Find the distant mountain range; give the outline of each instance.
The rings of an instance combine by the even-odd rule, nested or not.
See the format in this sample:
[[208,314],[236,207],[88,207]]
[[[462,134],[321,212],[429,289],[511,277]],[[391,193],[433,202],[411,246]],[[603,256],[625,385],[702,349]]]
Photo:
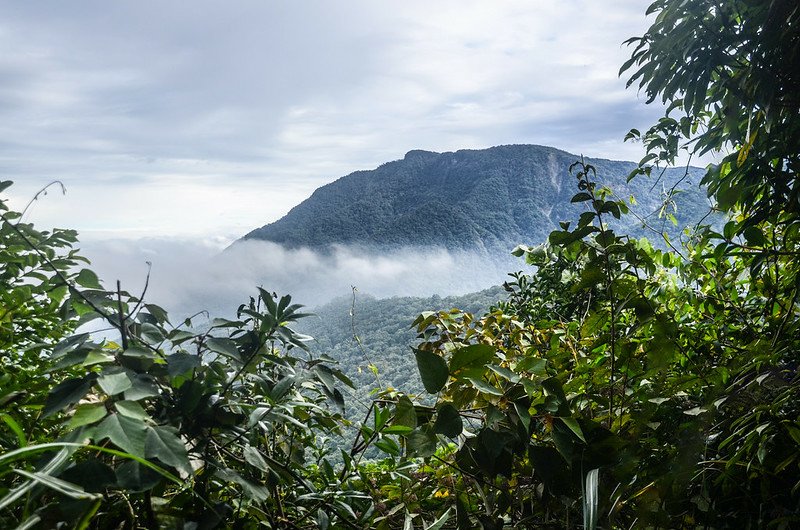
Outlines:
[[[532,145],[508,145],[484,149],[439,153],[416,150],[408,152],[403,159],[386,163],[373,170],[354,172],[320,188],[281,219],[250,232],[243,239],[272,241],[290,248],[305,247],[320,249],[333,245],[400,247],[411,246],[441,246],[451,249],[481,249],[506,252],[519,243],[541,243],[560,221],[576,219],[586,205],[570,204],[570,198],[577,192],[576,181],[567,168],[581,157],[554,148]],[[627,200],[633,194],[637,204],[631,208],[659,228],[674,232],[699,219],[709,210],[705,192],[697,185],[704,171],[698,168],[668,169],[659,179],[639,177],[628,183],[626,178],[637,165],[631,162],[587,158],[586,162],[596,167],[598,184],[609,186],[618,196]],[[683,177],[679,187],[684,191],[676,197],[678,228],[656,216],[663,203],[663,191]],[[633,216],[628,216],[626,229],[635,236],[645,234],[641,222]]]

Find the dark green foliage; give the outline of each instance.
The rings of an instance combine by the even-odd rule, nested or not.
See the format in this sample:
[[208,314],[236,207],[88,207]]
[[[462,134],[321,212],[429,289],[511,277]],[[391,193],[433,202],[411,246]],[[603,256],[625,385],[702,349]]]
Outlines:
[[[529,145],[510,145],[481,150],[464,150],[448,153],[410,151],[403,160],[386,163],[374,170],[355,172],[321,188],[279,221],[252,231],[244,239],[268,240],[290,247],[326,248],[335,244],[350,244],[367,247],[442,246],[453,249],[483,249],[505,254],[518,244],[544,241],[560,220],[570,218],[581,212],[580,206],[568,203],[573,191],[567,169],[577,156],[553,148]],[[600,180],[626,200],[634,194],[638,205],[633,208],[642,217],[649,219],[656,232],[666,231],[674,237],[681,232],[666,217],[673,212],[680,228],[698,221],[708,212],[708,205],[698,184],[702,171],[696,168],[667,170],[658,186],[639,182],[627,183],[625,177],[638,167],[634,163],[591,159]],[[629,216],[625,225],[638,234],[648,233],[636,218]],[[665,194],[674,183],[684,177],[679,188],[683,193]]]

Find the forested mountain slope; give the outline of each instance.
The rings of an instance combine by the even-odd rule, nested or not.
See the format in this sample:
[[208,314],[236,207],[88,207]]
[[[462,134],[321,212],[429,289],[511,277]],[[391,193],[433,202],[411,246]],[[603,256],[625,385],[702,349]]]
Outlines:
[[[356,384],[358,398],[366,400],[370,391],[377,386],[379,380],[383,387],[401,388],[410,391],[421,392],[422,388],[411,347],[415,343],[416,333],[411,326],[415,318],[424,311],[450,310],[455,308],[476,314],[481,314],[506,295],[503,287],[497,286],[478,292],[459,296],[397,297],[378,299],[369,295],[357,293],[355,298],[338,298],[313,310],[314,316],[302,320],[297,323],[299,331],[311,334],[314,338],[313,349],[336,359],[340,367]],[[348,407],[359,405],[352,400],[348,400]],[[378,372],[377,377],[370,368],[373,363]]]
[[[569,166],[581,157],[554,148],[532,145],[506,145],[487,149],[437,153],[417,150],[408,152],[403,159],[386,163],[371,171],[357,171],[320,188],[280,220],[252,231],[244,239],[268,240],[290,247],[322,248],[332,244],[401,246],[443,246],[453,249],[473,249],[508,250],[517,244],[542,242],[559,221],[575,219],[584,206],[569,203],[576,190],[576,180],[569,172]],[[701,169],[670,169],[659,180],[639,178],[628,184],[627,177],[636,166],[633,162],[587,159],[597,170],[597,180],[623,198],[636,197],[635,211],[641,216],[647,216],[661,228],[663,224],[653,213],[659,211],[664,201],[664,190],[686,175],[679,187],[685,191],[676,196],[678,227],[698,220],[708,209],[704,191],[698,187]],[[625,221],[633,226],[640,224],[633,215]]]

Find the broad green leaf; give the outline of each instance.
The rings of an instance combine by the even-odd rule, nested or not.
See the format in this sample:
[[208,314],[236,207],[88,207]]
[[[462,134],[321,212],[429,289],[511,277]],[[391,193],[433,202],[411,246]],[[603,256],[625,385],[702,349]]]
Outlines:
[[406,437],[407,446],[411,456],[424,457],[428,457],[434,454],[436,449],[436,435],[425,425],[416,429]]
[[92,457],[81,461],[70,467],[60,474],[59,477],[70,482],[81,486],[85,491],[95,493],[102,493],[106,487],[116,485],[116,476],[113,469],[98,459]]
[[48,395],[43,411],[43,416],[46,417],[69,406],[74,404],[84,398],[91,388],[90,376],[88,375],[82,378],[76,378],[68,379],[53,388]]
[[82,269],[77,276],[74,277],[76,283],[81,286],[90,289],[103,289],[100,283],[97,275],[92,271],[88,269]]
[[185,374],[196,367],[200,366],[200,359],[198,356],[182,352],[178,352],[167,356],[167,369],[170,376],[175,377]]
[[476,344],[460,348],[454,351],[451,358],[449,367],[450,373],[454,373],[465,367],[482,366],[492,360],[495,356],[496,348],[492,346],[484,344]]
[[580,426],[576,420],[570,417],[562,417],[558,418],[582,441],[586,444],[586,441],[583,432]]
[[145,374],[137,374],[131,378],[131,387],[124,392],[124,396],[126,400],[135,401],[150,397],[158,396],[159,394],[158,388],[155,384],[152,376]]
[[97,380],[97,382],[100,387],[107,395],[112,396],[123,392],[132,387],[132,382],[127,373],[120,371],[112,371],[108,370],[101,373]]
[[156,458],[165,463],[189,474],[192,473],[185,444],[178,435],[178,431],[174,427],[166,426],[147,427],[145,446],[145,454],[147,458]]
[[223,355],[236,361],[241,361],[240,355],[235,343],[233,340],[225,338],[215,338],[213,337],[206,340],[205,345],[209,350]]
[[478,378],[470,377],[466,379],[468,379],[477,390],[485,394],[489,394],[495,396],[502,396],[503,392],[499,389],[491,385],[485,381]]
[[547,361],[544,359],[538,358],[531,356],[527,356],[516,365],[516,372],[526,372],[541,376],[546,374]]
[[137,461],[128,461],[121,464],[116,470],[116,478],[118,486],[123,489],[134,493],[148,491],[157,485],[161,480],[162,476],[150,468],[143,465]]
[[261,454],[257,449],[249,445],[245,445],[242,451],[246,462],[255,467],[259,470],[265,473],[269,471],[269,467],[266,461]]
[[436,420],[434,426],[434,432],[441,434],[450,438],[454,438],[462,433],[463,429],[463,422],[458,410],[451,403],[444,403],[438,407]]
[[[399,456],[401,452],[399,445],[391,438],[384,438],[373,443],[377,448],[390,455],[395,456]],[[408,432],[412,431],[409,428]]]
[[519,382],[520,376],[511,370],[507,368],[497,365],[491,364],[486,367],[501,377],[513,383]]
[[91,350],[87,355],[83,361],[82,366],[91,366],[97,364],[103,364],[112,362],[115,360],[113,356],[101,350]]
[[107,410],[104,403],[98,403],[96,404],[78,405],[76,408],[74,413],[68,424],[69,429],[73,430],[81,426],[94,423],[105,417],[108,411]]
[[438,393],[446,384],[449,376],[449,373],[447,365],[443,358],[431,352],[422,350],[414,350],[418,368],[423,384],[427,392],[434,394]]
[[[395,407],[394,419],[392,423],[392,427],[406,427],[413,430],[417,425],[417,416],[415,407],[412,401],[407,396],[403,395],[399,397]],[[386,432],[389,432],[390,427]]]
[[127,400],[120,401],[116,401],[114,405],[119,413],[130,418],[138,420],[146,420],[150,418],[149,416],[142,406],[137,401]]
[[107,438],[113,443],[125,451],[139,457],[145,457],[145,443],[147,427],[143,421],[129,418],[120,414],[111,414],[102,422],[96,427],[93,438],[98,441]]

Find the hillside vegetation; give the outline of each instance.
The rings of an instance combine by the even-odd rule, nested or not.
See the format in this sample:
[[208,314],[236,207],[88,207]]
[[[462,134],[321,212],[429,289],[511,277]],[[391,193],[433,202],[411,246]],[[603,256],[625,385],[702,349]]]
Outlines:
[[[298,323],[297,330],[314,336],[312,347],[336,360],[340,369],[352,379],[356,387],[355,395],[362,400],[369,400],[371,391],[380,386],[401,389],[410,393],[421,393],[423,388],[417,372],[415,359],[411,348],[415,343],[417,334],[412,325],[419,314],[428,311],[449,311],[453,309],[479,314],[486,311],[505,296],[505,290],[500,286],[461,296],[399,297],[380,299],[354,292],[354,298],[339,298],[313,310],[314,315]],[[357,407],[362,403],[353,403]]]
[[[573,182],[566,169],[580,157],[554,148],[532,145],[509,145],[480,150],[464,150],[446,153],[411,151],[401,160],[387,163],[371,171],[357,171],[320,188],[280,220],[250,232],[244,239],[268,240],[290,247],[324,248],[334,244],[389,247],[442,246],[451,249],[485,249],[495,252],[508,252],[519,243],[543,242],[561,220],[573,218],[583,211],[581,205],[571,204]],[[637,205],[630,205],[637,214],[648,219],[657,230],[667,229],[674,237],[685,226],[699,221],[709,210],[704,190],[698,185],[703,172],[696,168],[667,169],[657,184],[638,180],[628,183],[626,177],[638,167],[635,163],[595,159],[586,160],[596,168],[598,181],[614,190],[626,202],[634,195]],[[624,224],[639,235],[645,234],[640,221],[632,215],[627,217]],[[664,193],[680,180],[680,192],[667,198]],[[677,228],[659,213],[675,214]]]
[[[360,420],[345,417],[347,388],[356,387],[319,343],[317,347],[296,329],[308,315],[289,297],[258,288],[231,319],[171,321],[161,307],[99,280],[79,254],[74,230],[41,231],[0,202],[0,528],[135,528],[412,529],[613,528],[791,529],[800,526],[800,189],[800,7],[789,1],[658,0],[649,7],[653,23],[644,36],[629,40],[633,54],[621,69],[649,100],[667,103],[666,115],[645,131],[632,130],[628,138],[641,141],[645,152],[632,177],[649,183],[681,153],[719,152],[721,163],[707,168],[702,178],[725,225],[700,224],[680,243],[663,239],[661,248],[624,232],[629,205],[598,183],[597,168],[591,161],[571,161],[562,190],[582,209],[557,224],[543,245],[515,251],[536,270],[511,277],[500,300],[487,310],[478,299],[473,312],[449,309],[437,299],[414,320],[413,356],[425,395],[385,386],[373,396]],[[402,326],[375,325],[375,338],[401,333]],[[397,312],[390,301],[373,301],[377,311]]]

